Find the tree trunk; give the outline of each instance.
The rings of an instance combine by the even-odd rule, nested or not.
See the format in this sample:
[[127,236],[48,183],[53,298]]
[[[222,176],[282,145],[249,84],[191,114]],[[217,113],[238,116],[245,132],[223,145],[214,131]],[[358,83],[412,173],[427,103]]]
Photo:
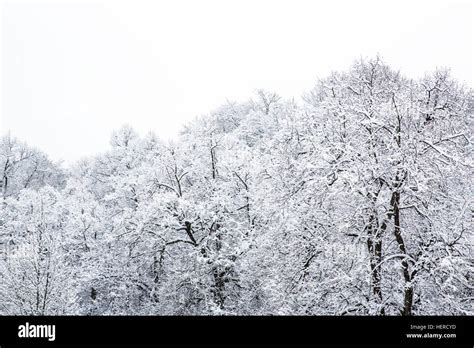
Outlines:
[[413,292],[412,277],[409,268],[408,260],[407,258],[408,256],[405,243],[401,233],[400,220],[400,193],[397,188],[393,193],[391,202],[394,219],[394,231],[395,237],[399,247],[400,252],[407,256],[402,259],[402,267],[405,284],[404,287],[404,299],[403,310],[401,311],[402,315],[407,316],[412,315],[413,297]]
[[377,228],[376,223],[375,224],[376,219],[374,215],[371,215],[369,221],[369,225],[367,228],[368,237],[367,238],[367,245],[369,253],[370,259],[371,275],[372,291],[378,304],[382,306],[380,310],[380,314],[383,315],[385,314],[385,310],[383,306],[383,296],[381,286],[381,274],[379,266],[382,260],[382,240],[381,236],[382,232],[381,229]]

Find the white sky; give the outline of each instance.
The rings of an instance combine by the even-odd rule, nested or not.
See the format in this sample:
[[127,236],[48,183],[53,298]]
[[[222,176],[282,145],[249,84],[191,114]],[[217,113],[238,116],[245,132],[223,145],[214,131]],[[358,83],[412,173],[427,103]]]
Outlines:
[[258,87],[274,91],[285,97],[298,97],[313,86],[317,77],[324,77],[332,70],[347,69],[354,59],[380,53],[387,63],[413,78],[441,66],[450,67],[454,76],[473,87],[473,6],[469,0],[383,1],[343,0],[247,0],[87,1],[1,1],[1,24],[1,129],[48,153],[55,160],[64,159],[68,162],[107,149],[111,132],[127,122],[143,135],[151,129],[164,139],[175,137],[186,121],[208,112],[228,100],[246,101]]

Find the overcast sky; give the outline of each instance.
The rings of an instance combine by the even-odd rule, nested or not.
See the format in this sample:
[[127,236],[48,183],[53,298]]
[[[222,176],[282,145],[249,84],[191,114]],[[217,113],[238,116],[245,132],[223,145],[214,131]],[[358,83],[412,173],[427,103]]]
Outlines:
[[265,0],[69,1],[30,1],[1,1],[1,129],[48,153],[54,160],[63,159],[69,162],[107,149],[111,132],[127,122],[142,134],[152,130],[165,139],[175,137],[184,123],[195,116],[207,113],[227,100],[245,101],[259,88],[275,91],[284,97],[297,97],[312,87],[318,77],[324,77],[333,70],[347,69],[355,58],[380,53],[386,62],[413,78],[441,66],[451,67],[453,76],[473,87],[473,1],[451,0],[403,1]]

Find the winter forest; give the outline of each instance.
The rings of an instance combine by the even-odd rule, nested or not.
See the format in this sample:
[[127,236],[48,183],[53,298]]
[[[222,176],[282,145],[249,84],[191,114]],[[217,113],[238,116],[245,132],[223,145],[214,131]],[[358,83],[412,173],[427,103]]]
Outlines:
[[0,249],[0,315],[439,315],[473,315],[473,169],[473,90],[450,78],[449,70],[437,70],[417,80],[405,76],[377,58],[356,60],[351,67],[320,80],[298,101],[286,100],[271,92],[260,90],[245,103],[228,103],[186,125],[175,142],[164,142],[151,133],[141,138],[129,125],[112,133],[109,151],[67,166],[49,160],[47,155],[7,134],[0,139]]

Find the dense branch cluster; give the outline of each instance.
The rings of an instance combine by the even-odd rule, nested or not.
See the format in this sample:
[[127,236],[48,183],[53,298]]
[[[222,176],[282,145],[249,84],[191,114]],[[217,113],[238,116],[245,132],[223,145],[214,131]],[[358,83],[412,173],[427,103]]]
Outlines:
[[186,125],[176,143],[165,143],[152,134],[141,138],[127,125],[112,135],[110,150],[65,169],[49,160],[45,155],[6,135],[0,141],[0,244],[0,314],[53,315],[65,314],[100,315],[446,315],[474,314],[472,246],[473,234],[473,92],[454,81],[447,71],[436,71],[419,80],[407,79],[377,58],[356,61],[348,71],[334,73],[322,80],[299,102],[283,100],[273,93],[259,91],[254,99],[243,103],[230,103]]

